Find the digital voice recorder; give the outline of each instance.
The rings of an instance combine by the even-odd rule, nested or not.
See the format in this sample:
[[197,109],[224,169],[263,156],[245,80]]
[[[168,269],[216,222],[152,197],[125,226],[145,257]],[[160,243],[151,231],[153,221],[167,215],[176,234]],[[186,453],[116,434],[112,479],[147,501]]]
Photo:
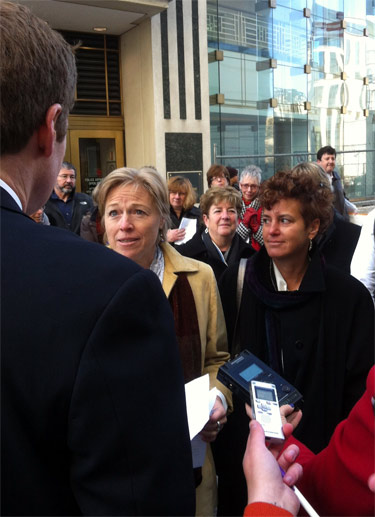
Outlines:
[[250,397],[253,416],[262,426],[267,440],[276,441],[281,441],[285,439],[283,432],[276,387],[274,384],[255,381],[251,381],[250,386]]

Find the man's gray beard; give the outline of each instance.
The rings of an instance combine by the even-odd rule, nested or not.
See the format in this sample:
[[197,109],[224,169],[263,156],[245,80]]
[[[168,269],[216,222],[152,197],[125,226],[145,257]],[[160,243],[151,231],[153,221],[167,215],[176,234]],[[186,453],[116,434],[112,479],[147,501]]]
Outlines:
[[72,192],[73,188],[74,187],[68,187],[70,188],[64,187],[58,187],[58,188],[62,193],[66,194],[70,194]]

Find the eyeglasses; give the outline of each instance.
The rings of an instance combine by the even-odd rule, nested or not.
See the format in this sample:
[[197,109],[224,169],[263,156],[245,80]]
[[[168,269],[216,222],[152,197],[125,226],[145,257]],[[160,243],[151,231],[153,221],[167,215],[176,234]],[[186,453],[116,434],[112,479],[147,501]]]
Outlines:
[[75,180],[75,176],[73,175],[67,175],[63,174],[65,175],[58,175],[58,177],[63,179],[66,180],[68,179]]
[[212,179],[212,181],[226,181],[226,177],[224,176],[213,176]]
[[256,190],[259,188],[259,185],[251,184],[244,184],[242,183],[240,184],[241,188],[245,189]]

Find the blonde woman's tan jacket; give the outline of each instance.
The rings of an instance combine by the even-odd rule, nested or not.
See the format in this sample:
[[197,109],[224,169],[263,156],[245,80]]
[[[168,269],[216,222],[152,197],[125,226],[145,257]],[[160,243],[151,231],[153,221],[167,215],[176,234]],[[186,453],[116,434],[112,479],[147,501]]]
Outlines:
[[201,353],[202,375],[208,373],[210,377],[210,387],[216,387],[225,395],[228,405],[228,410],[232,410],[232,401],[231,392],[221,383],[216,378],[217,372],[220,366],[230,359],[227,346],[227,338],[225,322],[221,301],[214,274],[211,267],[204,263],[181,255],[169,244],[164,242],[160,246],[163,253],[165,265],[162,287],[168,298],[178,277],[177,273],[185,272],[193,293],[197,313],[201,344]]

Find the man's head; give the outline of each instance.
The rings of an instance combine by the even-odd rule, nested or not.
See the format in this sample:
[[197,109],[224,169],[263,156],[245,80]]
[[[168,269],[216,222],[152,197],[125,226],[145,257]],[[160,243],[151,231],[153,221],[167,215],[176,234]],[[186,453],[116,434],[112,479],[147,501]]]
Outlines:
[[336,157],[336,151],[333,147],[329,146],[325,146],[320,149],[317,153],[317,163],[324,169],[327,174],[332,175],[335,167]]
[[63,162],[60,170],[56,180],[55,190],[57,195],[61,196],[62,195],[63,197],[71,194],[76,184],[76,169],[72,163],[68,162]]
[[33,134],[43,123],[48,109],[55,104],[61,104],[62,111],[55,122],[56,140],[61,143],[66,135],[68,114],[73,105],[76,77],[76,70],[74,56],[70,47],[60,34],[51,29],[47,23],[33,15],[29,9],[24,6],[8,2],[0,2],[0,58],[1,68],[0,89],[1,155],[18,153],[24,148]]

